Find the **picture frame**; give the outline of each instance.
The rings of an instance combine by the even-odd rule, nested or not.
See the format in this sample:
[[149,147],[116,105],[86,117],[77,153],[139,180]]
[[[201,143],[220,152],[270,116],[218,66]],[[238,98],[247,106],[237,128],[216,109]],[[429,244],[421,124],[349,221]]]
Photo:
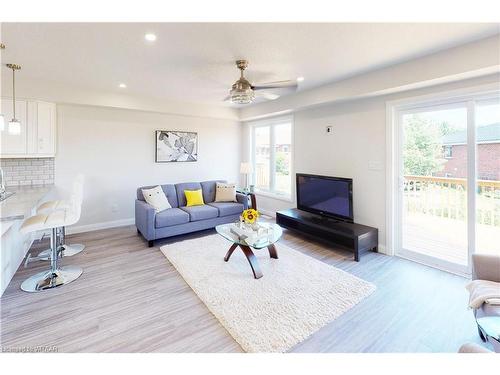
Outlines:
[[194,132],[171,130],[155,130],[155,162],[158,163],[181,162],[196,162],[198,159],[198,133]]

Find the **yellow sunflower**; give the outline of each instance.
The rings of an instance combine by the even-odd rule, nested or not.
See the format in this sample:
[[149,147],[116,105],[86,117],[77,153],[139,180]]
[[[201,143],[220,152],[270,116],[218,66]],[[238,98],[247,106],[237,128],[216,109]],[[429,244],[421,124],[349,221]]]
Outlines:
[[256,223],[255,222],[260,215],[258,211],[253,209],[247,209],[243,211],[242,215],[245,222],[245,223],[250,224]]

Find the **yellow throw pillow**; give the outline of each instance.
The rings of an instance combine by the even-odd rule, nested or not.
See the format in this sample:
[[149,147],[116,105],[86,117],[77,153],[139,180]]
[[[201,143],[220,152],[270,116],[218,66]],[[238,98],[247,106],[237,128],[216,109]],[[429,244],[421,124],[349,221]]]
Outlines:
[[202,194],[202,190],[200,189],[198,190],[186,190],[184,191],[187,203],[186,206],[189,207],[189,206],[204,205],[203,195]]

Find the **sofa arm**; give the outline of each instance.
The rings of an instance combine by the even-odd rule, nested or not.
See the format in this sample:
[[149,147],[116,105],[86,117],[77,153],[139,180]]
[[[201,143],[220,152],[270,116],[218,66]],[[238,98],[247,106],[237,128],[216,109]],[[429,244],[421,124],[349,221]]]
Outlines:
[[245,211],[249,206],[248,203],[248,196],[244,194],[238,193],[236,193],[236,198],[237,202],[242,203],[244,206]]
[[135,200],[135,224],[137,228],[142,234],[146,240],[155,240],[155,219],[156,211],[152,206],[145,202],[140,200]]
[[473,279],[487,280],[491,281],[500,282],[500,256],[496,255],[482,254],[472,254],[473,270]]

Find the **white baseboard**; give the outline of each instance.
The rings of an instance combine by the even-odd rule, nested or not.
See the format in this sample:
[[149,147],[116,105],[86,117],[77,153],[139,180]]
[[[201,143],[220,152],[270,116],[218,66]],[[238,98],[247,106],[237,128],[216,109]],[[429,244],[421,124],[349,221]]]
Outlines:
[[275,211],[271,211],[260,209],[257,210],[264,215],[269,216],[273,218],[277,217],[276,216],[276,212]]
[[67,234],[74,234],[94,231],[104,229],[133,225],[135,222],[135,218],[128,218],[130,219],[125,219],[98,223],[85,225],[70,227],[67,228],[66,231]]
[[386,246],[382,244],[379,244],[378,247],[378,251],[379,253],[387,255],[391,255],[386,252]]

